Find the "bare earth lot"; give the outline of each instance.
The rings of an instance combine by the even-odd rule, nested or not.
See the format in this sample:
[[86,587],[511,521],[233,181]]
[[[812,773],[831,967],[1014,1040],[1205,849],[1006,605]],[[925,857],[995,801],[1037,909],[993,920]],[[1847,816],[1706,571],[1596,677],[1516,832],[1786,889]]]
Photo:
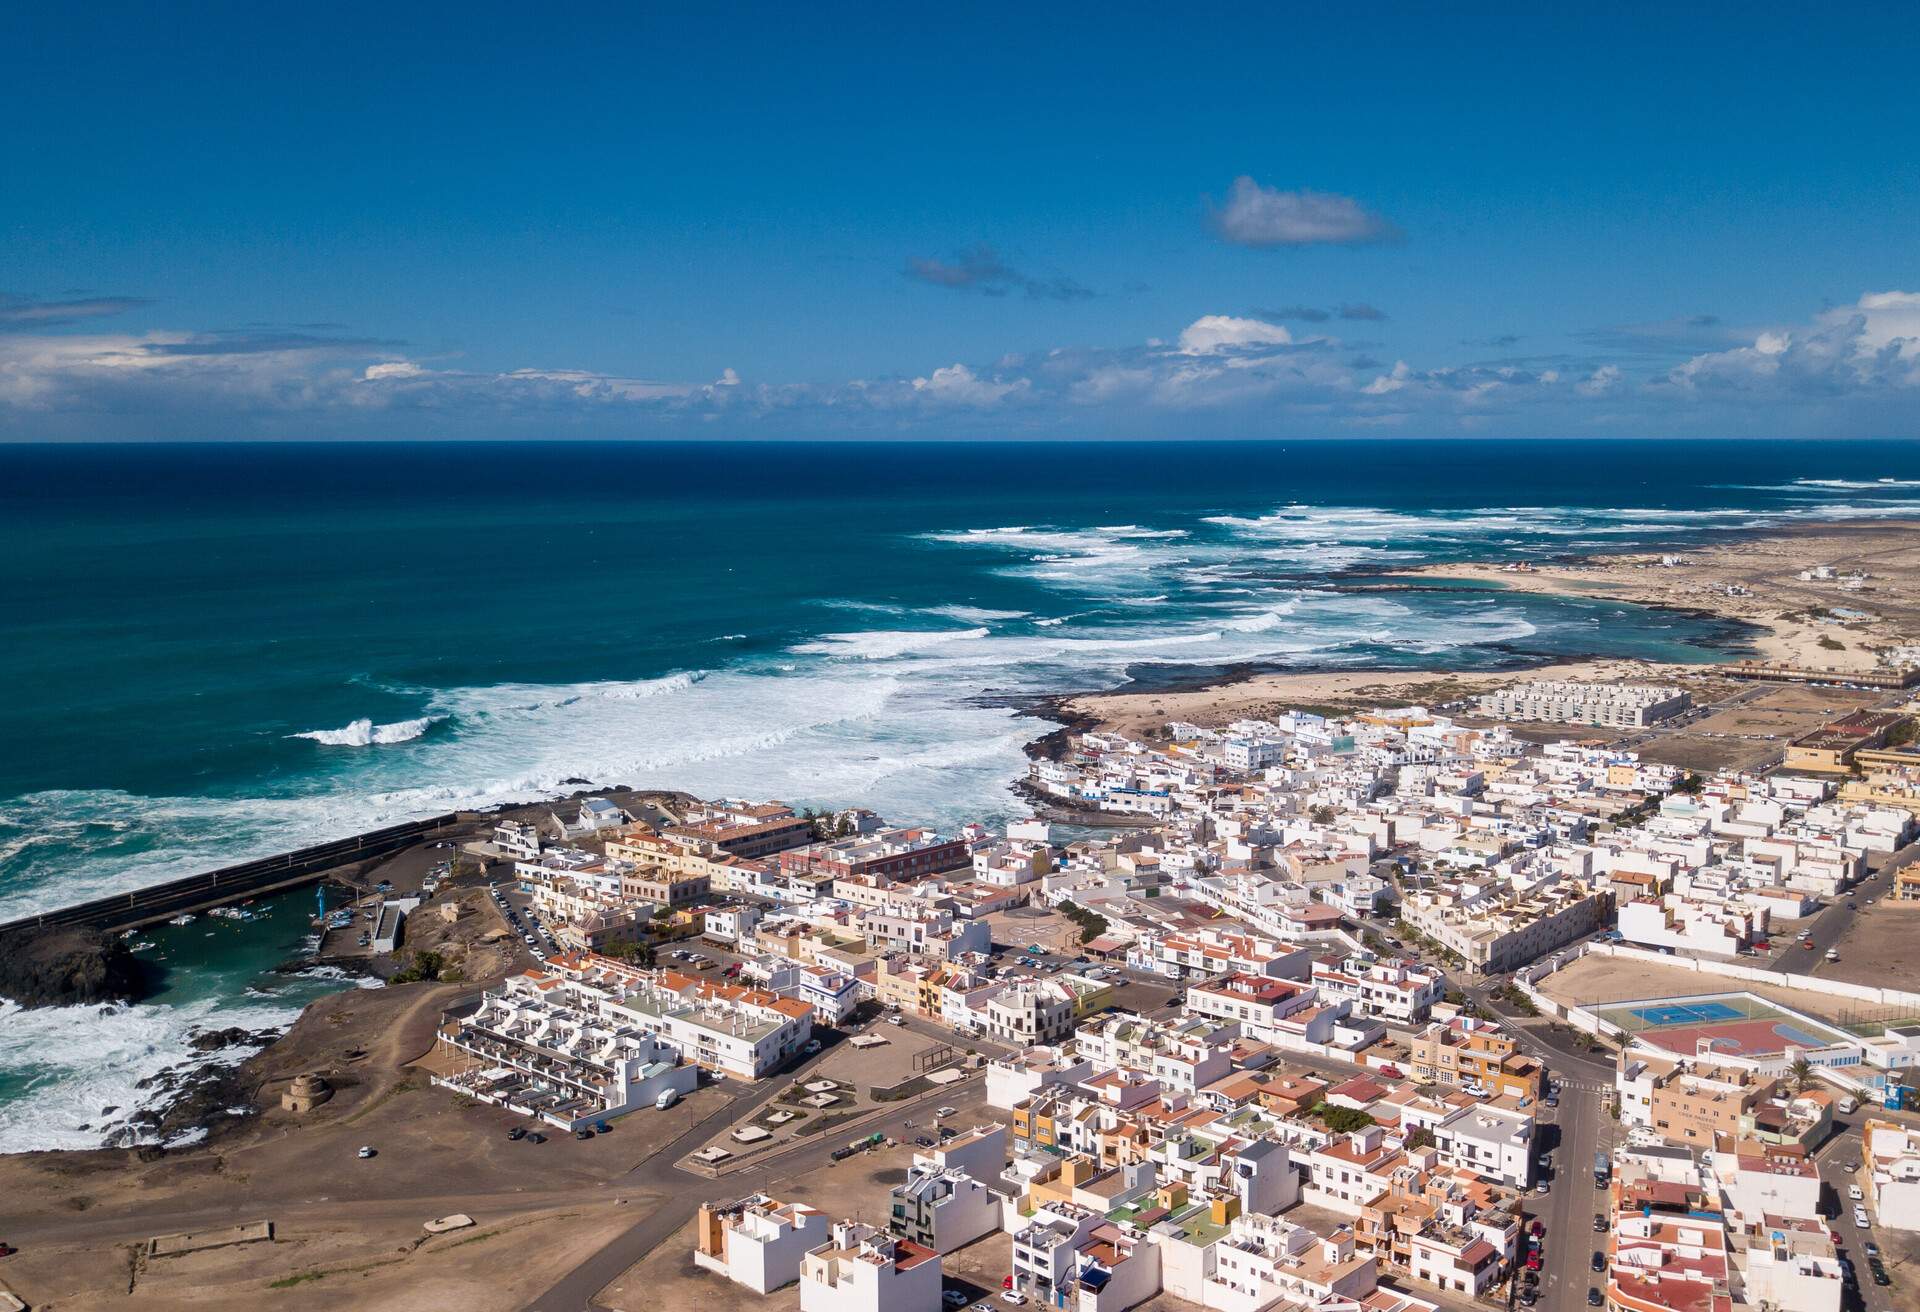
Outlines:
[[[0,1278],[36,1308],[343,1309],[518,1309],[650,1205],[645,1193],[611,1184],[721,1104],[721,1092],[705,1088],[666,1113],[638,1112],[589,1142],[556,1135],[537,1147],[504,1137],[517,1118],[432,1088],[410,1061],[428,1050],[441,1007],[472,985],[417,985],[337,994],[310,1007],[288,1039],[254,1059],[265,1076],[262,1115],[214,1143],[145,1160],[131,1151],[0,1156],[5,1239],[22,1250],[5,1262]],[[150,1236],[256,1220],[275,1222],[275,1240],[177,1257],[136,1261],[137,1248]],[[307,1118],[280,1111],[276,1101],[287,1079],[304,1070],[328,1070],[339,1091]],[[423,1223],[459,1211],[475,1217],[475,1228],[427,1239]],[[362,1143],[378,1150],[369,1161],[356,1157]]]

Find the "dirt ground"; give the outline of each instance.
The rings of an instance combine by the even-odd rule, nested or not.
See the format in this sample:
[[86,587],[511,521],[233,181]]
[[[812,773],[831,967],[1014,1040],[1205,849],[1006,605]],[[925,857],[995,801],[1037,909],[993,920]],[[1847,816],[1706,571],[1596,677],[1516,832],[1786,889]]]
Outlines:
[[[719,1105],[721,1091],[704,1088],[664,1113],[645,1111],[618,1120],[612,1133],[582,1143],[554,1133],[540,1146],[506,1139],[517,1118],[433,1087],[411,1061],[428,1050],[441,1009],[473,985],[416,985],[336,994],[310,1007],[289,1037],[254,1059],[266,1111],[210,1144],[155,1156],[126,1150],[0,1156],[6,1239],[20,1248],[0,1275],[36,1308],[257,1308],[270,1295],[274,1307],[513,1310],[632,1220],[643,1197],[626,1198],[615,1182]],[[248,1221],[274,1221],[276,1241],[130,1265],[130,1254],[150,1236]],[[322,1070],[338,1091],[305,1118],[278,1109],[278,1095],[295,1073]],[[424,1242],[423,1223],[459,1211],[476,1217],[476,1228]],[[361,1144],[377,1149],[372,1159],[357,1158]]]
[[1883,694],[1828,688],[1773,686],[1757,692],[1749,685],[1733,688],[1735,697],[1711,714],[1670,733],[1662,733],[1638,749],[1645,759],[1702,771],[1750,768],[1777,757],[1789,741],[1859,708],[1880,704]]
[[1836,963],[1821,960],[1806,967],[1806,973],[1858,984],[1920,992],[1920,961],[1912,950],[1920,931],[1920,902],[1899,902],[1883,897],[1870,906],[1859,901],[1857,911],[1850,913],[1848,928],[1836,946],[1841,959]]

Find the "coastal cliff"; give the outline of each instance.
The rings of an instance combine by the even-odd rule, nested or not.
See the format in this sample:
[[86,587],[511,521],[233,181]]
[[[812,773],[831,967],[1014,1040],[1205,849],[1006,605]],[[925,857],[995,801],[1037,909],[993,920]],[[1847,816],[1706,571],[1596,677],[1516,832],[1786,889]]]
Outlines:
[[0,938],[0,995],[27,1007],[48,1007],[136,1001],[148,994],[150,983],[146,968],[135,958],[121,939],[89,928],[75,927],[40,930],[17,930]]

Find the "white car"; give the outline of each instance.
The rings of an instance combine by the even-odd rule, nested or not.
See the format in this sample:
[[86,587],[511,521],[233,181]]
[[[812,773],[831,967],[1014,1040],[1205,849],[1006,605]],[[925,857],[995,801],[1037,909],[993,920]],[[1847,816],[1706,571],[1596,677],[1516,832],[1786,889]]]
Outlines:
[[950,1289],[943,1292],[942,1299],[947,1306],[956,1308],[965,1306],[969,1300],[969,1296],[962,1291]]
[[1848,1195],[1851,1200],[1858,1202],[1864,1199],[1864,1194],[1860,1185],[1851,1183],[1848,1187]]
[[942,1106],[936,1109],[936,1117],[943,1118],[954,1116],[957,1110],[950,1106]]
[[1865,1230],[1870,1228],[1870,1223],[1868,1218],[1863,1214],[1857,1213],[1854,1218],[1854,1224],[1857,1229]]
[[357,1157],[361,1159],[370,1159],[376,1155],[376,1150],[370,1146],[362,1145],[357,1152]]

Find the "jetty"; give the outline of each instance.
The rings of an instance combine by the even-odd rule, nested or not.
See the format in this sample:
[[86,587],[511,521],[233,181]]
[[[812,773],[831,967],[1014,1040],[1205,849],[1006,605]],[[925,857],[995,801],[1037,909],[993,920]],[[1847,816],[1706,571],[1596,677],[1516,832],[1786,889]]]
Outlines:
[[112,931],[137,928],[253,897],[317,882],[340,867],[382,858],[457,826],[459,815],[448,813],[424,819],[411,821],[282,854],[265,857],[0,923],[0,935],[23,930],[81,927]]

